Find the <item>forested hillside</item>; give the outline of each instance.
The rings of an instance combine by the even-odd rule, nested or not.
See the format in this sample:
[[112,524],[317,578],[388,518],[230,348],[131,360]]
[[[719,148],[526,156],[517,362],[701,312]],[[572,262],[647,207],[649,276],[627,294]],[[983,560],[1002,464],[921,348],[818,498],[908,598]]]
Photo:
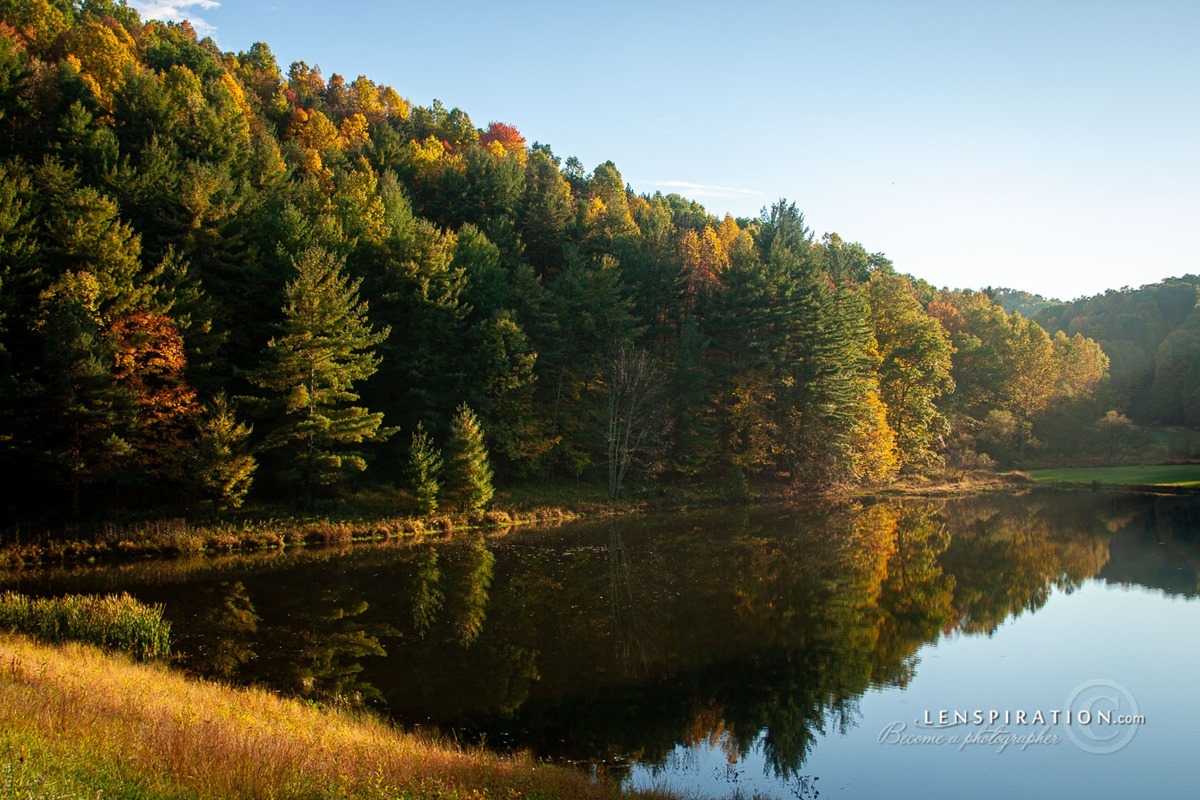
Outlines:
[[1112,383],[1116,403],[1140,424],[1200,426],[1200,309],[1197,304],[1200,276],[1186,275],[1134,289],[1115,290],[1067,303],[1055,303],[1039,311],[1035,318],[1049,330],[1081,334],[1098,341],[1110,358]]
[[244,497],[313,499],[374,485],[430,489],[452,435],[481,434],[499,483],[568,478],[607,482],[612,494],[647,470],[678,480],[719,482],[736,495],[755,479],[819,491],[885,484],[904,473],[963,471],[996,459],[1011,463],[1077,447],[1111,406],[1099,397],[1110,365],[1091,326],[1069,325],[1054,335],[981,293],[941,291],[895,271],[886,258],[831,234],[818,238],[792,203],[780,200],[755,219],[717,218],[679,195],[636,195],[609,161],[589,170],[500,121],[479,128],[464,110],[410,104],[397,89],[362,76],[351,79],[299,62],[281,68],[267,45],[225,54],[185,25],[146,22],[113,0],[0,0],[0,467],[7,476],[5,513],[103,514],[121,508],[232,506]]

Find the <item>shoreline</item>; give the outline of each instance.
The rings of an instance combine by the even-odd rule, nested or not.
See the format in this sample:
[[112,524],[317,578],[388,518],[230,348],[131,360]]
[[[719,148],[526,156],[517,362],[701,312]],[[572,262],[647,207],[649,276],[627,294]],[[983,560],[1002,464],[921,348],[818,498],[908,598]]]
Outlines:
[[[612,503],[594,498],[576,499],[557,504],[519,500],[476,516],[447,513],[425,518],[381,513],[344,511],[326,516],[274,516],[264,512],[238,520],[199,522],[180,517],[123,524],[99,523],[88,532],[41,530],[24,542],[18,530],[5,533],[17,539],[0,544],[0,567],[15,568],[191,556],[212,556],[358,544],[419,541],[431,536],[448,536],[475,531],[502,535],[515,528],[617,516],[679,512],[689,509],[792,502],[812,498],[780,486],[768,486],[743,503],[717,492],[688,494],[683,490],[672,496],[640,497]],[[1022,472],[965,475],[957,479],[927,480],[912,477],[884,487],[821,498],[832,503],[871,499],[950,498],[1001,491],[1025,491],[1033,489],[1115,491],[1145,494],[1200,494],[1200,487],[1073,481],[1037,480]]]

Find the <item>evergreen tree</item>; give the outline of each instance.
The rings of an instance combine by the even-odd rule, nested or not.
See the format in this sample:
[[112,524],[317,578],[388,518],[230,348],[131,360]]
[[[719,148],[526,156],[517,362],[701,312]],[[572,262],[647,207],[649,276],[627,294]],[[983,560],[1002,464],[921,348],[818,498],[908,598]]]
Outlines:
[[789,393],[792,413],[782,427],[793,448],[793,476],[804,488],[824,491],[839,490],[855,484],[887,482],[895,474],[895,439],[878,396],[878,352],[870,326],[868,309],[864,297],[847,287],[835,287],[822,280],[812,290],[813,315],[802,322],[800,340],[806,343],[794,371],[796,392]]
[[292,455],[290,475],[302,485],[309,500],[316,486],[334,484],[345,474],[366,469],[361,443],[386,439],[392,432],[382,426],[382,415],[352,404],[359,399],[353,384],[374,375],[380,361],[372,349],[388,336],[390,329],[375,331],[366,318],[367,305],[358,298],[359,281],[351,281],[341,272],[341,260],[321,248],[312,247],[292,261],[299,275],[286,287],[285,318],[280,335],[268,342],[265,366],[252,377],[256,384],[274,394],[279,407],[274,417],[280,424],[266,439],[267,448],[283,448]]
[[494,492],[492,482],[493,473],[489,464],[482,428],[474,412],[465,403],[459,406],[451,424],[450,439],[448,449],[448,466],[445,483],[446,495],[452,504],[463,510],[478,513],[488,504]]
[[573,200],[569,185],[560,173],[555,159],[547,151],[537,150],[530,155],[526,164],[526,184],[516,216],[518,229],[525,245],[529,262],[540,275],[553,278],[562,270],[565,262],[563,250],[568,225],[571,220]]
[[224,394],[219,394],[214,400],[200,424],[196,450],[195,478],[206,499],[212,503],[214,517],[227,508],[239,508],[250,487],[257,465],[255,459],[246,449],[246,442],[253,428],[238,421]]
[[576,477],[592,462],[593,426],[589,418],[589,388],[598,384],[605,365],[603,354],[631,341],[636,331],[632,308],[621,279],[620,266],[616,260],[606,256],[594,262],[572,260],[553,284],[549,324],[538,332],[543,340],[541,355],[537,363],[542,375],[539,381],[545,405],[551,410],[551,434],[562,438],[555,452],[558,460]]
[[469,370],[463,349],[465,319],[469,310],[460,297],[466,285],[466,272],[454,263],[457,236],[453,231],[444,231],[415,215],[403,194],[393,184],[386,205],[391,235],[381,247],[362,250],[354,260],[355,273],[365,279],[364,290],[372,299],[372,317],[389,326],[394,335],[378,349],[382,360],[379,374],[365,385],[363,393],[370,406],[384,412],[389,421],[407,430],[423,419],[434,433],[444,433],[446,416],[455,403],[464,398],[463,387],[470,383]]
[[435,447],[432,439],[425,430],[422,423],[418,423],[416,431],[412,435],[408,464],[410,485],[415,497],[419,514],[430,515],[436,512],[438,505],[439,479],[443,466],[442,453]]
[[39,328],[44,337],[45,355],[43,381],[35,412],[41,418],[36,427],[38,440],[47,444],[54,476],[69,490],[73,514],[80,514],[83,488],[114,476],[133,452],[127,438],[136,403],[128,391],[114,382],[111,372],[113,350],[95,318],[99,283],[88,273],[67,275],[42,297],[42,317]]

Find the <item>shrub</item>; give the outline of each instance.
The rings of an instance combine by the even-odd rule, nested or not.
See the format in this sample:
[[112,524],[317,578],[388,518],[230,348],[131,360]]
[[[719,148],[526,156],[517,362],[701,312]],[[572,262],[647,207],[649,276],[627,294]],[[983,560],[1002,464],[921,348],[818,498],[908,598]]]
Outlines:
[[484,513],[484,519],[489,525],[498,526],[507,526],[512,524],[513,520],[510,514],[504,511],[498,510],[494,510]]
[[163,619],[162,605],[147,606],[126,593],[118,595],[71,595],[55,598],[32,598],[13,592],[0,593],[0,629],[34,636],[48,642],[81,642],[127,653],[142,661],[166,659],[170,653],[169,635],[170,623]]

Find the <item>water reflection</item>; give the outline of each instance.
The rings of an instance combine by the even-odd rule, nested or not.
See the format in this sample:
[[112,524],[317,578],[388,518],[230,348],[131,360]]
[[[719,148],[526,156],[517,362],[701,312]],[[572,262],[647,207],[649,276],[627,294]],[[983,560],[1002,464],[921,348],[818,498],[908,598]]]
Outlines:
[[357,704],[364,700],[383,701],[383,695],[363,674],[367,658],[387,656],[380,638],[394,635],[394,629],[385,623],[373,621],[367,614],[370,604],[350,581],[341,581],[327,586],[315,585],[308,591],[283,591],[262,602],[271,602],[270,618],[286,621],[265,629],[259,645],[260,656],[249,674],[256,680],[310,697],[348,701]]
[[220,581],[214,584],[199,586],[196,591],[199,608],[197,624],[176,632],[174,648],[187,655],[189,666],[200,674],[226,679],[233,678],[256,657],[256,643],[260,618],[243,582]]
[[685,747],[719,750],[732,771],[748,751],[760,752],[769,769],[805,792],[814,787],[803,766],[819,740],[857,726],[860,699],[870,688],[905,687],[919,671],[918,650],[946,634],[989,635],[1009,618],[1040,609],[1054,590],[1071,590],[1092,577],[1192,597],[1197,594],[1199,506],[1194,499],[1036,493],[940,501],[875,502],[828,508],[775,508],[605,521],[498,538],[152,565],[15,574],[6,581],[36,591],[94,591],[120,587],[168,608],[184,665],[208,675],[265,683],[308,696],[372,703],[405,723],[448,728],[498,747],[526,747],[545,757],[585,763],[617,776],[630,764],[665,765]]

